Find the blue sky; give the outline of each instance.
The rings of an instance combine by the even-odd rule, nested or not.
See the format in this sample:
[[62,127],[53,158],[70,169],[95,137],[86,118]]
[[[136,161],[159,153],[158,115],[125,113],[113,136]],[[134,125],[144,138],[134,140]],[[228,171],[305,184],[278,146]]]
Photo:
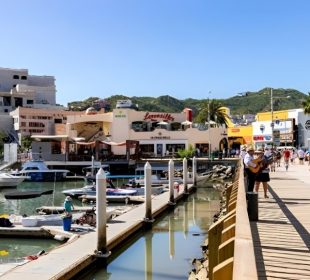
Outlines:
[[156,97],[168,94],[179,99],[194,98],[227,98],[244,91],[256,91],[265,87],[284,88],[293,88],[305,93],[309,92],[310,30],[310,0],[190,0],[186,1],[178,0],[88,0],[1,0],[0,31],[0,67],[29,69],[29,73],[35,75],[51,75],[56,77],[57,102],[64,105],[72,101],[83,100],[92,96],[103,98],[118,94],[129,96],[151,96]]

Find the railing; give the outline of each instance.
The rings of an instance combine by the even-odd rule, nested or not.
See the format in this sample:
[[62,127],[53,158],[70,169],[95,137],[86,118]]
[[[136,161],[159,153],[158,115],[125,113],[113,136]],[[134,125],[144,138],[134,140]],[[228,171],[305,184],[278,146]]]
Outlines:
[[226,191],[226,214],[211,226],[208,233],[209,255],[209,279],[212,280],[232,279],[237,280],[245,280],[258,279],[256,265],[253,242],[247,210],[247,205],[244,181],[244,172],[240,162],[236,171],[235,181]]

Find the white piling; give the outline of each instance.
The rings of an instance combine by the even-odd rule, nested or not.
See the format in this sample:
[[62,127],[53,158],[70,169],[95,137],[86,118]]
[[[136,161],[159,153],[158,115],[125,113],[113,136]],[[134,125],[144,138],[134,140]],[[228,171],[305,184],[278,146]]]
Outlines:
[[197,158],[194,156],[192,160],[192,175],[193,185],[195,186],[197,182]]
[[107,223],[106,210],[106,177],[105,173],[101,167],[96,175],[96,217],[97,239],[97,253],[96,251],[97,256],[103,257],[107,257],[109,256],[109,252],[107,250],[107,236],[106,227]]
[[151,196],[152,192],[151,190],[152,186],[151,181],[152,171],[151,166],[149,162],[147,162],[144,167],[144,178],[145,196],[145,207],[146,205],[145,212],[145,216],[144,221],[149,222],[153,222],[152,215],[152,207]]
[[170,159],[168,164],[168,168],[169,184],[169,204],[171,205],[175,205],[174,188],[174,161],[171,159]]
[[188,171],[187,164],[187,160],[185,157],[183,160],[183,182],[184,190],[184,194],[187,194],[188,193],[187,180]]

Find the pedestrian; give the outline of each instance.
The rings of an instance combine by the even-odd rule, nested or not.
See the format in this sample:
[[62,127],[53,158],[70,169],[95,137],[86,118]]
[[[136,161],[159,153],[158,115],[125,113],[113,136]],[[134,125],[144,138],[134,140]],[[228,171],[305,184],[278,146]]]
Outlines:
[[283,152],[284,164],[284,165],[286,169],[287,171],[288,169],[289,162],[290,156],[291,154],[289,150],[285,148]]
[[302,165],[304,164],[304,161],[305,153],[302,148],[299,148],[298,152],[297,152],[299,160],[299,164]]
[[255,183],[256,175],[255,171],[253,169],[257,168],[259,164],[254,161],[254,151],[253,147],[248,147],[247,150],[246,154],[244,158],[244,162],[245,170],[247,177],[247,191],[249,192],[253,192]]
[[64,207],[65,211],[67,214],[71,214],[71,213],[74,209],[74,207],[72,202],[72,198],[69,196],[68,195],[65,199],[64,203]]
[[243,160],[246,154],[246,147],[244,144],[242,147],[241,145],[241,150],[239,156],[241,159],[242,157],[242,161]]
[[256,175],[255,184],[255,191],[258,192],[259,190],[260,183],[262,183],[263,187],[264,194],[264,198],[269,198],[267,194],[268,187],[268,183],[270,180],[269,171],[270,171],[268,162],[269,158],[266,155],[266,150],[264,154],[264,150],[261,148],[260,148],[254,153],[258,155],[258,157],[262,157],[262,168],[260,172]]

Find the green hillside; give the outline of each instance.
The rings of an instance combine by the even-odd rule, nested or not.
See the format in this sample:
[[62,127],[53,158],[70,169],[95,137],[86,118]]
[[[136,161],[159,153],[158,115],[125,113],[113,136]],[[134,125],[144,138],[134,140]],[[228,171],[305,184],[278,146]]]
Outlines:
[[[192,109],[195,116],[200,109],[207,103],[207,99],[194,99],[190,98],[182,100],[177,99],[168,95],[157,97],[131,97],[120,95],[114,95],[108,98],[100,97],[91,97],[83,101],[76,101],[68,103],[69,110],[82,111],[92,106],[95,100],[100,99],[105,99],[110,104],[110,108],[115,108],[117,100],[124,99],[130,99],[134,104],[138,104],[139,110],[143,111],[164,112],[180,112],[187,107]],[[218,99],[224,106],[229,107],[232,115],[241,114],[254,114],[258,112],[270,111],[271,100],[270,95],[270,89],[265,88],[257,92],[247,92],[242,95],[235,96],[225,99]],[[280,110],[302,108],[302,101],[306,99],[307,95],[296,90],[292,89],[273,89],[273,100],[274,110]]]

